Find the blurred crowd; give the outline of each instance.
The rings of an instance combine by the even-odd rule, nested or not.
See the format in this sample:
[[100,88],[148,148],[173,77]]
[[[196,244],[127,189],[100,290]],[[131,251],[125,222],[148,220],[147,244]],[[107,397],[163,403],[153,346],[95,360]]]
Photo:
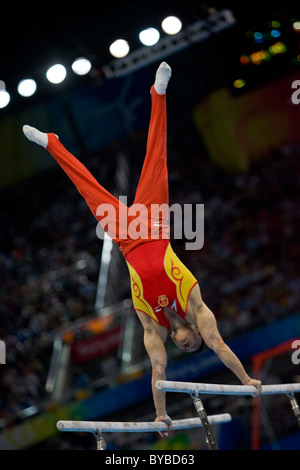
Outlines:
[[[300,287],[298,272],[300,247],[298,239],[300,214],[299,187],[300,166],[299,162],[300,146],[273,149],[266,155],[256,156],[246,173],[230,175],[214,165],[203,150],[200,137],[192,132],[184,134],[182,130],[169,136],[169,163],[170,203],[203,203],[205,208],[205,234],[204,247],[199,251],[185,251],[183,240],[173,240],[173,249],[199,280],[204,300],[216,315],[220,329],[225,337],[232,336],[255,326],[272,321],[281,315],[297,312]],[[57,330],[75,320],[93,314],[98,279],[102,242],[96,237],[96,222],[82,198],[61,170],[57,167],[2,191],[0,211],[3,228],[0,241],[0,338],[5,341],[7,357],[0,376],[0,419],[13,422],[20,411],[43,400],[46,396],[45,385],[51,357],[53,341]],[[114,145],[93,155],[80,159],[109,191],[113,185]],[[142,134],[129,137],[123,149],[132,165],[131,191],[135,188],[144,155],[146,135]],[[129,280],[120,279],[120,288],[125,299],[130,296]]]
[[202,201],[205,206],[205,240],[203,249],[196,253],[191,251],[181,252],[181,256],[192,270],[200,283],[204,300],[214,312],[222,327],[223,335],[233,335],[248,328],[271,321],[281,315],[297,311],[299,307],[299,293],[300,281],[298,271],[300,249],[298,238],[300,217],[299,200],[299,157],[300,147],[292,148],[287,146],[278,150],[274,149],[253,161],[247,173],[231,176],[226,176],[207,161],[195,155],[187,166],[186,188],[182,192],[182,202],[190,202]]

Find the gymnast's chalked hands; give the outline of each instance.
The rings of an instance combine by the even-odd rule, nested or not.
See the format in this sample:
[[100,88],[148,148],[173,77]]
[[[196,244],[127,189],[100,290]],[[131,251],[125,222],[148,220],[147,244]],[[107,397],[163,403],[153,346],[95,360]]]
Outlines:
[[260,380],[250,378],[244,385],[250,386],[249,385],[253,386],[257,388],[257,393],[254,395],[252,396],[256,396],[260,394],[261,394],[262,390],[262,384]]
[[155,420],[155,422],[164,422],[168,427],[168,431],[159,432],[159,434],[163,437],[167,437],[169,432],[171,429],[172,422],[171,418],[167,415],[163,415],[165,416],[158,416]]

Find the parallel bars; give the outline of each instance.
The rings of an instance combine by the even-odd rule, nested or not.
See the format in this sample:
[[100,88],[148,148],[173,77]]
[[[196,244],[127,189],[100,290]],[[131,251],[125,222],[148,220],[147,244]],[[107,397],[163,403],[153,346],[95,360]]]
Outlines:
[[[219,450],[212,431],[211,424],[228,423],[231,419],[231,415],[225,414],[207,416],[202,401],[198,398],[199,393],[208,394],[231,395],[245,395],[258,396],[258,391],[256,387],[252,386],[211,384],[168,381],[157,381],[156,386],[158,390],[168,392],[188,393],[193,399],[195,408],[200,418],[192,418],[172,421],[171,430],[178,430],[199,427],[203,427],[205,431],[207,444],[211,450]],[[160,422],[101,422],[79,421],[59,421],[57,425],[58,431],[73,432],[89,432],[93,433],[97,440],[97,450],[105,450],[106,444],[102,436],[102,432],[161,432],[167,430],[167,424]],[[266,385],[262,386],[261,395],[286,394],[289,398],[292,409],[300,427],[300,409],[294,394],[300,391],[300,384],[277,384],[275,385]]]
[[[82,421],[61,421],[63,420],[57,422],[57,427],[59,431],[70,432],[91,432],[97,438],[97,450],[104,450],[106,447],[105,442],[102,436],[102,432],[162,432],[168,430],[168,426],[162,422],[104,422]],[[188,418],[190,419],[174,420],[172,421],[171,430],[179,430],[200,427],[204,426],[199,418]],[[210,424],[218,424],[230,422],[231,418],[230,414],[226,413],[207,417]]]

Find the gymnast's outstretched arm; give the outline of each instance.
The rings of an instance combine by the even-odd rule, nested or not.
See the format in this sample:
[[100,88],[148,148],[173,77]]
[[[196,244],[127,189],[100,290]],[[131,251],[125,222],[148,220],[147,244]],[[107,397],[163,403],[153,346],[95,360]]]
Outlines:
[[231,370],[244,385],[252,385],[256,387],[259,393],[261,392],[261,381],[251,378],[247,373],[244,367],[239,359],[224,341],[218,329],[216,319],[213,313],[204,302],[202,298],[199,285],[196,285],[192,290],[189,298],[187,320],[191,323],[197,326],[198,331],[206,345],[216,353],[225,366]]
[[201,307],[196,315],[196,321],[198,329],[203,339],[207,345],[209,347],[217,354],[220,359],[238,378],[243,385],[252,385],[258,388],[259,393],[261,390],[261,380],[252,379],[246,372],[244,367],[239,359],[224,341],[218,330],[216,319],[214,315],[203,301]]

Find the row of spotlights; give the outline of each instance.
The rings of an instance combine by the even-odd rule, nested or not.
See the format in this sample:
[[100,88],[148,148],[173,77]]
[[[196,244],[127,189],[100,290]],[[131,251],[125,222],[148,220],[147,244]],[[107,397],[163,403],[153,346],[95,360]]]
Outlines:
[[[59,84],[66,78],[67,72],[66,68],[61,64],[57,64],[50,67],[46,73],[47,80],[54,84]],[[146,46],[153,46],[160,40],[160,32],[155,28],[150,27],[144,30],[139,33],[139,39],[142,44]],[[161,25],[164,32],[169,35],[175,35],[181,30],[182,26],[180,19],[174,16],[169,16],[162,21]],[[113,42],[109,49],[112,56],[116,58],[122,58],[129,54],[130,48],[128,42],[123,39],[119,39]],[[28,78],[19,82],[17,89],[19,94],[24,97],[30,97],[36,92],[37,86],[35,80]],[[77,58],[72,65],[72,69],[75,74],[83,76],[89,73],[92,67],[91,62],[85,58]],[[0,109],[6,107],[10,101],[10,94],[6,91],[4,82],[0,81]]]
[[[146,46],[153,46],[159,41],[160,37],[160,33],[158,29],[151,27],[139,32],[139,39],[142,44]],[[182,27],[182,23],[180,19],[174,16],[169,16],[162,21],[161,25],[164,32],[169,35],[175,35],[180,31]],[[122,58],[126,56],[129,52],[130,48],[128,42],[123,39],[117,39],[110,47],[110,52],[114,57],[118,58]]]
[[[61,64],[56,64],[49,68],[46,74],[47,80],[53,84],[58,84],[62,82],[66,78],[67,72],[66,68]],[[31,97],[35,93],[37,89],[37,85],[34,79],[28,78],[20,81],[17,87],[18,92],[21,96],[26,97]],[[88,59],[84,58],[79,58],[74,61],[72,65],[72,69],[75,74],[82,76],[88,74],[92,67],[91,63]],[[10,100],[10,94],[6,91],[4,82],[0,80],[0,109],[5,107],[9,104]]]

